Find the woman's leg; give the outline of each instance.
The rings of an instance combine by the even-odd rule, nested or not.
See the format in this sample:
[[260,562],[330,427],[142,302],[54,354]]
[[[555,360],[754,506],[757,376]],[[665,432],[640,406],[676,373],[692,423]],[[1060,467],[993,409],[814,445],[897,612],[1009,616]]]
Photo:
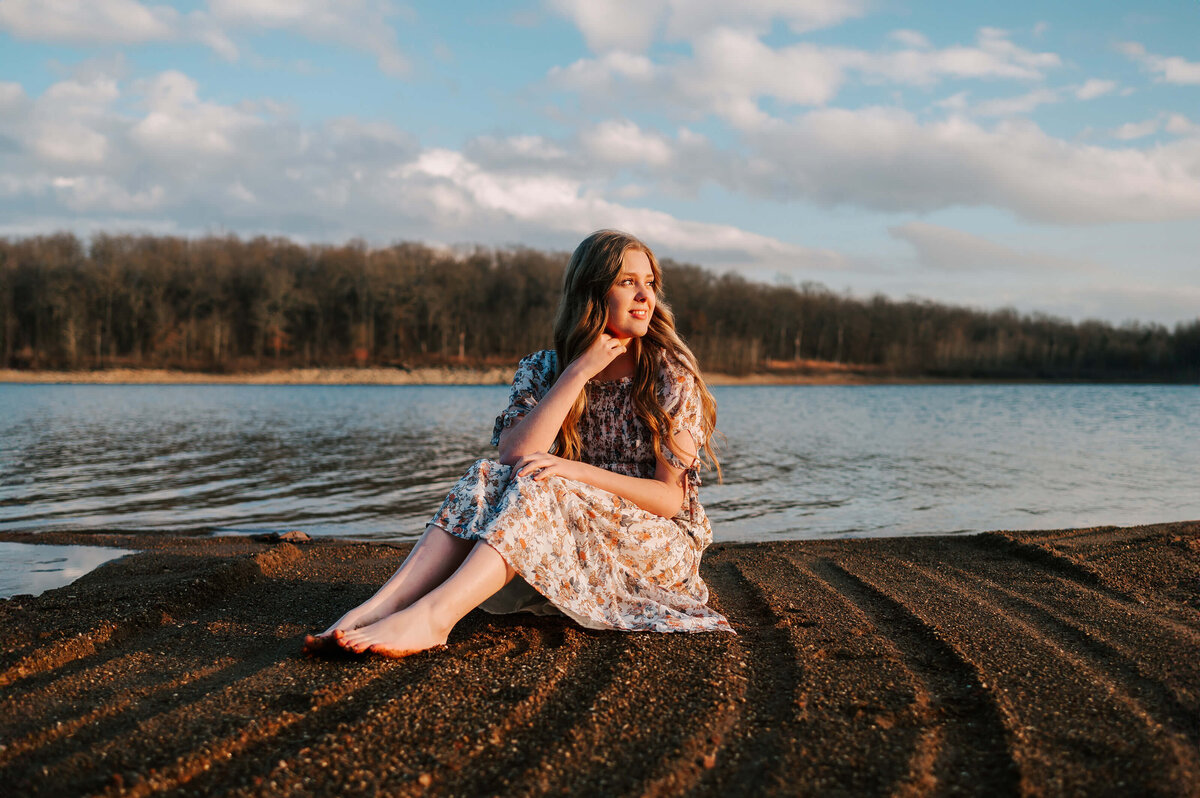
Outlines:
[[[459,567],[470,552],[474,542],[456,537],[437,526],[430,525],[400,567],[369,600],[348,612],[315,639],[319,647],[326,638],[370,624],[408,606],[444,581]],[[310,647],[306,639],[306,648]]]
[[516,573],[493,547],[482,541],[477,541],[470,553],[454,573],[437,587],[407,607],[369,625],[338,635],[338,642],[343,648],[360,653],[368,650],[385,656],[402,657],[445,643],[452,628],[465,615],[505,586]]

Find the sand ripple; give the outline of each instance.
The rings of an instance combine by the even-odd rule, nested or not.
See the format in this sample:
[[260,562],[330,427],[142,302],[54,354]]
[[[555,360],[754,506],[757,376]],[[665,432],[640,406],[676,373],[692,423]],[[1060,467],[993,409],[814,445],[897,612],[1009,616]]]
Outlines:
[[340,794],[885,795],[1200,794],[1200,522],[1134,528],[715,546],[707,555],[702,573],[740,635],[637,635],[589,632],[560,619],[469,615],[445,650],[404,660],[312,660],[299,655],[300,638],[369,593],[401,560],[406,548],[323,540],[299,546],[229,538],[154,538],[115,534],[44,534],[37,540],[144,548],[145,553],[108,564],[66,588],[0,603],[0,783],[13,795]]

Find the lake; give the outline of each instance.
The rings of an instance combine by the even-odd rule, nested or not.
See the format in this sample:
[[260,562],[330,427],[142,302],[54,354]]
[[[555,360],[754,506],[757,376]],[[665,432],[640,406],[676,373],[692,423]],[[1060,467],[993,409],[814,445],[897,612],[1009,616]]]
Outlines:
[[[1200,518],[1200,393],[1195,386],[1025,385],[717,386],[725,483],[708,473],[701,493],[718,541],[960,533],[988,530],[1120,525]],[[474,459],[495,454],[488,444],[493,418],[506,402],[505,386],[1,385],[0,390],[0,530],[122,529],[150,533],[180,530],[222,533],[300,529],[310,534],[400,540],[418,536],[450,486]]]

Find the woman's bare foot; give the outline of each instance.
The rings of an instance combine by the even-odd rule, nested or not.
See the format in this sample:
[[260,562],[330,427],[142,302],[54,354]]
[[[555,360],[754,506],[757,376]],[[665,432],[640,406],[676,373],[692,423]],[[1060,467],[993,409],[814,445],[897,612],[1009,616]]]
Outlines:
[[445,645],[449,630],[441,628],[435,621],[432,614],[421,602],[407,609],[392,614],[372,624],[350,631],[337,634],[335,639],[342,648],[355,653],[370,652],[393,658],[405,657],[428,649]]
[[317,637],[326,637],[337,636],[338,631],[344,633],[373,623],[397,611],[401,607],[384,605],[380,606],[372,606],[370,601],[351,610]]
[[348,612],[323,632],[316,635],[306,635],[302,650],[306,654],[318,655],[340,650],[338,639],[342,634],[371,624],[389,615],[399,608],[392,606],[372,606],[369,601]]
[[340,646],[338,638],[333,635],[327,636],[309,635],[305,636],[302,648],[302,653],[311,657],[317,657],[335,659],[343,659],[348,657],[357,656],[355,652]]
[[406,558],[401,566],[369,600],[351,610],[322,633],[306,637],[303,649],[306,653],[315,654],[328,652],[330,645],[337,646],[344,635],[355,630],[369,626],[407,607],[445,581],[461,564],[475,545],[475,541],[457,538],[435,525],[429,525],[419,541]]

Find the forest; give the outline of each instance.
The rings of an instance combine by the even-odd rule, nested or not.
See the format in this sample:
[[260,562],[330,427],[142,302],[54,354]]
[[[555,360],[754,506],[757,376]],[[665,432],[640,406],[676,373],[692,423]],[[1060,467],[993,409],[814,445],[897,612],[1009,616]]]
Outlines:
[[[283,238],[184,237],[98,234],[87,241],[65,234],[0,240],[0,367],[31,370],[148,367],[220,372],[305,367],[513,364],[522,354],[551,345],[550,332],[567,254],[519,247],[443,250],[412,242],[374,249],[359,240],[340,245],[302,245]],[[677,314],[679,329],[707,371],[737,374],[810,370],[816,361],[876,374],[898,376],[1103,381],[1195,381],[1200,378],[1200,317],[1171,329],[1155,324],[1077,323],[1045,315],[954,307],[935,302],[841,295],[818,284],[772,285],[669,260],[663,262],[665,297]]]

